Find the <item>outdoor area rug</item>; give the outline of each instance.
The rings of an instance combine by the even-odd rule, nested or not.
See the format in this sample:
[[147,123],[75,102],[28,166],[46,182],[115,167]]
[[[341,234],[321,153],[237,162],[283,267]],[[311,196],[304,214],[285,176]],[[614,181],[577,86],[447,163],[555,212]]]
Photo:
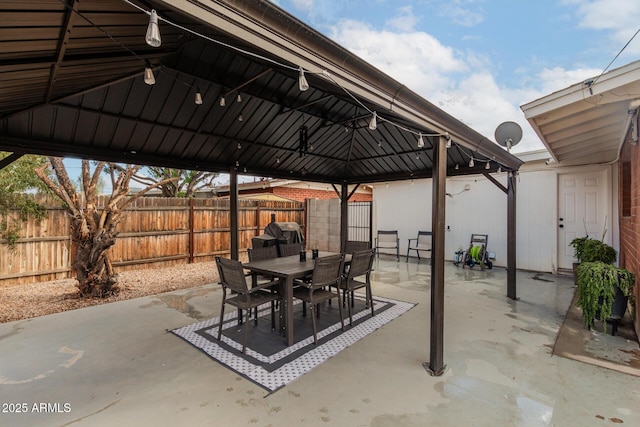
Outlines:
[[314,345],[310,314],[308,308],[306,317],[302,317],[302,305],[300,301],[294,301],[294,345],[287,347],[284,336],[271,329],[271,319],[269,303],[260,307],[258,326],[251,320],[248,333],[246,354],[241,354],[243,325],[238,325],[237,310],[231,306],[226,307],[223,325],[222,341],[217,340],[219,316],[170,331],[201,350],[213,359],[270,392],[276,391],[369,334],[400,316],[415,306],[415,304],[374,296],[374,308],[375,316],[371,317],[370,309],[365,307],[364,295],[356,295],[353,311],[353,326],[349,326],[347,307],[343,308],[345,320],[345,332],[341,331],[338,306],[335,298],[331,304],[324,303],[320,305],[320,313],[318,317],[318,345]]

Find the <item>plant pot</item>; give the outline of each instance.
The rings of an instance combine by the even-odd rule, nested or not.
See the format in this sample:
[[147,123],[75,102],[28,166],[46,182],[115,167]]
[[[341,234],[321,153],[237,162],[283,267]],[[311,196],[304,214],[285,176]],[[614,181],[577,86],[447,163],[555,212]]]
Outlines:
[[[628,298],[618,286],[615,286],[614,289],[615,290],[614,299],[612,303],[611,314],[609,318],[604,320],[612,325],[612,335],[616,334],[619,321],[623,318],[626,312],[628,304]],[[601,312],[597,311],[596,316],[600,319],[600,313]],[[600,299],[600,304],[602,304],[602,299]]]
[[578,285],[577,284],[578,278],[577,269],[580,264],[581,263],[575,262],[572,264],[573,270],[574,284]]

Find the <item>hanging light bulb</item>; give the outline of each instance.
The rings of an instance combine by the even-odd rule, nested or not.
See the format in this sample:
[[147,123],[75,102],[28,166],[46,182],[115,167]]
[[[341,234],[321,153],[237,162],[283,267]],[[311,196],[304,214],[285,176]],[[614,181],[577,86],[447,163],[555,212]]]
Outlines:
[[499,165],[497,172],[498,173],[502,173],[501,165],[500,167]]
[[237,145],[238,150],[240,150],[242,147],[241,143],[239,142]]
[[447,140],[446,144],[446,148],[450,148],[452,144],[452,141],[450,136],[447,132],[446,134],[446,140]]
[[144,82],[149,85],[154,85],[156,82],[154,74],[150,64],[147,64],[147,65],[144,72]]
[[276,159],[276,163],[279,164],[280,162],[280,160],[278,156]]
[[490,164],[488,161],[485,166],[485,170],[489,170],[490,168]]
[[425,144],[424,143],[423,137],[421,133],[419,133],[418,143],[417,144],[418,148],[423,148]]
[[240,166],[239,165],[239,161],[236,161],[235,164],[236,167]]
[[195,95],[195,99],[194,101],[196,105],[202,105],[203,101],[203,99],[201,93],[199,89],[197,89]]
[[369,129],[372,130],[376,130],[377,126],[377,113],[374,111],[369,124]]
[[238,121],[241,122],[243,121],[243,115],[241,112],[238,117]]
[[150,14],[149,22],[145,38],[146,43],[152,47],[159,47],[161,44],[161,38],[159,30],[158,21],[158,17],[156,11],[152,10]]
[[301,66],[299,69],[299,77],[298,81],[299,85],[299,90],[301,91],[305,91],[309,89],[309,85],[306,78],[304,74],[304,71]]
[[471,168],[474,167],[474,161],[473,157],[471,157],[469,163],[469,165],[467,165]]
[[237,102],[240,103],[242,102],[242,98],[240,94],[238,94],[237,97]]
[[219,104],[221,107],[225,107],[226,105],[226,101],[224,96],[223,95],[220,99]]
[[459,170],[459,164],[456,163],[455,168],[455,170]]

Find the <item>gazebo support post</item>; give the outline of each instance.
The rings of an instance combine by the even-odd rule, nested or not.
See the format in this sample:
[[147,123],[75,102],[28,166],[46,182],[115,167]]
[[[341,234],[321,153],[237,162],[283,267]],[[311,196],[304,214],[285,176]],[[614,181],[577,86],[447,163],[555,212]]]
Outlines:
[[342,252],[344,252],[346,248],[346,242],[348,239],[348,203],[350,195],[348,191],[348,186],[346,182],[343,182],[341,186],[341,191],[340,195],[341,203],[340,208],[341,212],[340,233],[340,247]]
[[238,191],[238,174],[236,168],[232,167],[229,174],[230,176],[229,192],[230,200],[230,258],[234,260],[239,260],[239,226]]
[[511,171],[508,175],[508,191],[507,196],[508,200],[507,213],[507,295],[509,299],[517,300],[516,283],[516,185],[517,177],[516,172]]
[[435,139],[434,154],[432,200],[432,244],[431,281],[431,308],[430,331],[430,361],[422,363],[426,370],[433,376],[440,376],[447,370],[443,362],[444,322],[444,263],[445,243],[444,239],[445,225],[447,155],[446,140],[442,135]]

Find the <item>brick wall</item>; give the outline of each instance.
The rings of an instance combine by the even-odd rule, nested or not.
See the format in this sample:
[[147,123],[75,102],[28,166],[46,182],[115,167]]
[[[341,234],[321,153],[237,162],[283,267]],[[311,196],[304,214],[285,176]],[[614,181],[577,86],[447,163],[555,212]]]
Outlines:
[[[631,143],[629,138],[622,147],[619,171],[620,193],[620,242],[619,265],[640,276],[640,166],[640,147]],[[640,295],[637,276],[636,281],[635,298],[636,302],[635,313],[638,313]],[[640,331],[640,316],[635,315],[635,331]]]
[[[301,188],[279,187],[274,187],[272,192],[276,195],[303,202],[307,199],[314,199],[325,200],[338,198],[338,196],[331,186],[329,190],[323,190],[308,188],[310,189]],[[371,201],[372,198],[371,194],[359,193],[354,193],[349,200],[353,202],[366,201]]]

